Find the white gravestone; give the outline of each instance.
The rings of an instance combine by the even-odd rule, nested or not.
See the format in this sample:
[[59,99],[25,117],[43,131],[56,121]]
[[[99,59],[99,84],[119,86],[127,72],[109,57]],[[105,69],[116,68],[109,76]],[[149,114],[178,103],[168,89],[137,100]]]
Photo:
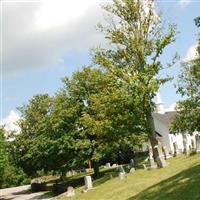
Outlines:
[[75,196],[75,191],[73,187],[69,186],[67,189],[67,197],[71,197]]
[[111,167],[110,163],[106,163],[106,167],[109,168]]
[[134,173],[136,171],[135,168],[132,167],[130,170],[130,173]]
[[117,164],[113,164],[112,166],[113,168],[119,166]]
[[121,172],[119,172],[119,179],[121,180],[125,178],[125,173]]
[[130,173],[136,172],[135,171],[135,163],[133,159],[131,159],[130,164]]
[[125,173],[125,171],[122,165],[121,164],[118,168],[119,172],[124,173]]
[[87,191],[93,188],[91,176],[86,176],[84,177],[85,185],[85,190]]

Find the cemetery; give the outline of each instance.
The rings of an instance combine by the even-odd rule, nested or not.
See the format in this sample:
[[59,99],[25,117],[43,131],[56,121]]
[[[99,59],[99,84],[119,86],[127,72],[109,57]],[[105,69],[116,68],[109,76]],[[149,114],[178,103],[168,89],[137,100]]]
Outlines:
[[79,200],[200,200],[200,31],[200,18],[199,14],[200,2],[193,0],[164,1],[156,0],[110,0],[106,1],[84,0],[60,0],[18,1],[0,0],[1,23],[1,56],[0,119],[0,200],[66,200],[70,199]]
[[[101,177],[97,178],[93,178],[93,172],[87,173],[82,172],[73,176],[72,175],[66,178],[66,183],[63,187],[62,194],[51,198],[55,199],[66,200],[71,198],[78,200],[88,199],[89,200],[98,199],[96,200],[119,199],[141,200],[146,199],[157,200],[158,197],[164,199],[169,200],[184,199],[182,200],[194,199],[200,195],[199,189],[200,179],[199,169],[200,170],[199,160],[200,162],[199,154],[195,154],[191,156],[185,155],[181,155],[167,160],[168,166],[165,168],[160,169],[152,168],[143,168],[143,163],[148,166],[149,161],[138,163],[136,167],[131,158],[130,164],[120,165],[117,167],[113,167],[107,168],[103,166],[101,168]],[[131,171],[132,170],[134,165],[135,170]]]

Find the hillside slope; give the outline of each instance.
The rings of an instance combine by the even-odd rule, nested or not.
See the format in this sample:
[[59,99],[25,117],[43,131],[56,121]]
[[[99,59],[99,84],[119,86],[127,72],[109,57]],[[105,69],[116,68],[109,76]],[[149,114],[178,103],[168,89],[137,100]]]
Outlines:
[[[76,197],[72,198],[78,200],[200,200],[200,153],[192,156],[182,156],[168,160],[169,164],[168,168],[160,169],[156,169],[148,171],[141,169],[132,174],[127,174],[127,178],[123,180],[119,180],[118,177],[110,179],[109,176],[94,181],[94,189],[86,193],[81,193],[82,187],[76,189]],[[62,198],[62,200],[69,199],[67,198]]]

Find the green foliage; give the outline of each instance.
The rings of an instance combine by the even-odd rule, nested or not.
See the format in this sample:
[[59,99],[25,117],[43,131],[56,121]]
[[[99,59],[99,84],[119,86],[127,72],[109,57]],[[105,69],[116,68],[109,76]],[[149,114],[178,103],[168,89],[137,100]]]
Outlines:
[[125,0],[115,0],[113,4],[106,5],[104,9],[111,15],[106,26],[99,25],[100,30],[105,33],[105,37],[112,44],[112,48],[106,49],[98,48],[94,50],[94,63],[101,67],[105,68],[107,70],[123,85],[124,85],[132,96],[136,103],[135,105],[143,111],[143,116],[145,119],[154,108],[153,99],[160,85],[171,79],[168,77],[159,78],[159,71],[168,66],[167,64],[162,64],[159,58],[163,53],[164,49],[169,45],[175,41],[176,30],[176,26],[172,24],[162,24],[161,17],[156,12],[154,5],[154,1],[148,1],[145,5],[143,1]]
[[153,150],[154,159],[156,160],[159,155],[158,150],[154,147],[158,145],[155,132],[155,128],[152,113],[155,107],[153,99],[161,84],[163,84],[171,79],[169,76],[161,77],[159,72],[167,67],[172,66],[178,57],[176,53],[171,63],[162,63],[160,57],[166,48],[176,40],[176,26],[167,22],[163,23],[161,17],[156,10],[155,1],[151,0],[147,1],[123,0],[114,0],[112,4],[107,4],[103,7],[108,14],[107,20],[107,24],[103,25],[99,24],[98,27],[104,34],[110,45],[110,48],[106,49],[99,47],[93,51],[93,60],[95,64],[112,74],[118,84],[118,86],[124,88],[128,94],[133,99],[131,103],[134,112],[135,110],[133,120],[136,115],[141,123],[136,122],[135,127],[142,127],[144,133],[146,133],[149,137]]
[[194,19],[195,23],[196,26],[199,27],[200,27],[200,17],[198,17]]
[[14,165],[13,164],[11,161],[11,156],[9,152],[9,148],[10,142],[6,141],[5,135],[5,131],[3,127],[1,127],[0,130],[0,188],[4,188],[8,187],[17,186],[22,184],[26,184],[30,183],[30,181],[23,171],[19,168]]
[[28,104],[20,108],[22,115],[20,122],[21,132],[12,143],[11,150],[15,164],[21,167],[29,175],[34,176],[38,170],[50,171],[51,170],[64,172],[69,169],[81,167],[90,161],[94,163],[99,163],[108,155],[116,156],[113,151],[117,152],[121,149],[126,149],[130,148],[132,151],[142,145],[146,138],[145,130],[141,125],[144,120],[140,117],[138,108],[132,105],[134,100],[124,87],[118,87],[118,85],[111,75],[98,69],[93,69],[90,67],[85,67],[82,71],[74,73],[71,79],[65,78],[63,80],[64,85],[53,98],[46,95],[37,95],[30,100]]
[[160,85],[169,80],[169,77],[159,77],[159,72],[165,67],[158,58],[162,55],[164,49],[170,44],[175,41],[176,27],[171,24],[166,25],[161,23],[160,18],[154,9],[154,1],[149,1],[144,5],[143,1],[125,0],[114,0],[113,5],[110,4],[104,7],[113,17],[107,27],[99,26],[104,32],[106,37],[113,46],[109,49],[96,48],[93,52],[93,58],[94,62],[100,68],[85,67],[82,71],[74,73],[72,77],[63,79],[64,85],[53,98],[46,94],[34,96],[27,104],[20,108],[22,117],[19,123],[21,128],[21,133],[12,143],[12,151],[15,164],[21,167],[29,175],[34,176],[37,170],[42,170],[47,171],[52,170],[64,172],[71,168],[82,166],[90,160],[96,165],[109,155],[120,150],[129,148],[133,151],[141,146],[148,134],[154,134],[154,128],[152,128],[152,117],[151,113],[154,108],[153,98]]
[[8,158],[6,154],[6,147],[5,132],[3,128],[4,127],[0,127],[0,187],[1,189],[4,181],[4,174],[6,167],[8,163]]
[[[98,162],[109,153],[125,143],[128,147],[140,145],[144,142],[145,136],[142,128],[136,126],[139,124],[139,116],[137,113],[138,109],[134,108],[131,103],[132,99],[132,96],[128,94],[124,88],[119,88],[111,74],[102,72],[98,69],[93,69],[89,67],[85,67],[83,71],[75,73],[71,81],[65,81],[71,98],[81,105],[82,105],[82,109],[78,124],[80,135],[84,137],[85,142],[84,143],[87,147],[87,152],[85,148],[83,154],[87,153],[85,160],[89,160]],[[143,134],[140,135],[139,132],[143,132]]]
[[177,107],[178,115],[173,122],[171,128],[171,132],[176,133],[176,132],[185,133],[192,133],[195,131],[200,131],[200,122],[199,124],[200,118],[200,36],[198,39],[197,53],[196,57],[192,60],[185,62],[182,63],[182,70],[179,76],[179,80],[177,86],[177,92],[181,94],[185,99],[179,102]]

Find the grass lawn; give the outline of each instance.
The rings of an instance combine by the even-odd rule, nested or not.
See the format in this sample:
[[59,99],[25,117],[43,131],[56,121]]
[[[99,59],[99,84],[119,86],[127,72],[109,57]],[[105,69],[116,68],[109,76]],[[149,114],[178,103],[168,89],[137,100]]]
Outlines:
[[156,169],[148,171],[141,169],[132,174],[128,173],[126,179],[120,181],[118,177],[110,178],[110,174],[115,172],[107,172],[104,177],[98,179],[93,182],[94,185],[94,189],[86,193],[82,193],[83,187],[76,187],[76,196],[72,198],[62,198],[62,200],[72,199],[77,200],[200,200],[200,154],[196,154],[192,156],[184,156],[184,155],[174,158],[168,159],[169,166],[165,168],[161,169]]

